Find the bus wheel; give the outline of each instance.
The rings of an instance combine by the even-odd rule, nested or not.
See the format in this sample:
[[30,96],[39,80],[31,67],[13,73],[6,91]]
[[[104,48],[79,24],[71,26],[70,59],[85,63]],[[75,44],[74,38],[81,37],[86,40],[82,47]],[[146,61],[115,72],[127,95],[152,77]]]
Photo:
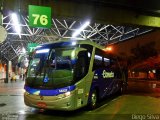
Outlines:
[[95,109],[97,105],[97,99],[98,101],[97,94],[96,90],[93,90],[93,93],[92,91],[90,101],[89,108],[91,109]]

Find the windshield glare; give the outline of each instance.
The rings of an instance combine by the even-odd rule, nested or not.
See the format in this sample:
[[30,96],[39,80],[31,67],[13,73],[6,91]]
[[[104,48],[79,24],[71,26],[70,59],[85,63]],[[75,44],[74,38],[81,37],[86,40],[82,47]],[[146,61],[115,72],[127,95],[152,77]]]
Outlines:
[[40,73],[43,73],[43,67],[45,62],[46,62],[48,54],[49,54],[49,49],[40,49],[42,50],[37,50],[33,55],[33,57],[30,63],[30,69],[29,67],[30,71],[29,74],[30,72],[30,76]]
[[69,69],[69,71],[72,67],[71,60],[71,51],[73,50],[59,49],[54,49],[56,50],[52,50],[50,56],[49,60],[50,62],[50,66],[53,68],[58,70],[59,69]]
[[33,55],[32,60],[30,61],[29,76],[37,75],[39,74],[43,74],[44,72],[44,68],[48,68],[49,67],[50,69],[59,70],[71,70],[73,65],[72,66],[72,62],[71,58],[73,49],[65,49],[60,48],[58,49],[51,49],[53,50],[47,49],[42,49],[36,50],[34,54]]
[[71,69],[71,60],[69,56],[64,56],[66,57],[60,56],[58,56],[52,61],[51,66],[57,69]]

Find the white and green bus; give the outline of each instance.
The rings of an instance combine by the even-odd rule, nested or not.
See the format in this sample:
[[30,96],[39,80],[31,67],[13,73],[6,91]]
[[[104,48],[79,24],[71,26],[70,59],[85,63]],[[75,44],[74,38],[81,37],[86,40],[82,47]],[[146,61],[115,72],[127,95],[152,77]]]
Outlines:
[[105,52],[103,47],[95,43],[88,40],[70,40],[66,41],[61,41],[40,45],[36,48],[30,60],[24,87],[25,89],[24,97],[24,101],[27,106],[44,109],[64,110],[68,111],[77,109],[87,105],[92,109],[96,107],[98,101],[103,98],[117,92],[122,92],[123,88],[123,84],[125,80],[123,73],[116,59],[115,59],[110,55]]

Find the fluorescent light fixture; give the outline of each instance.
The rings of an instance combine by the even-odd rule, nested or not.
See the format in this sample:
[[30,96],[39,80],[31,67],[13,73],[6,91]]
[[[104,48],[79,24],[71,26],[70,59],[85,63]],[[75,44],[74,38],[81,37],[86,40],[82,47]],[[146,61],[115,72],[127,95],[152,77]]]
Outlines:
[[12,13],[12,19],[15,29],[15,30],[19,35],[21,38],[20,32],[21,34],[21,29],[19,23],[18,18],[16,13]]
[[37,50],[36,53],[48,53],[49,51],[49,49],[40,49],[42,50]]
[[26,51],[24,47],[22,49],[22,53],[26,53]]
[[72,34],[72,37],[75,37],[80,34],[80,32],[84,30],[90,23],[90,21],[86,21],[81,27]]
[[43,46],[39,45],[37,46],[35,47],[38,48],[42,47]]
[[24,63],[25,67],[28,67],[29,63],[29,60],[26,58],[25,57]]

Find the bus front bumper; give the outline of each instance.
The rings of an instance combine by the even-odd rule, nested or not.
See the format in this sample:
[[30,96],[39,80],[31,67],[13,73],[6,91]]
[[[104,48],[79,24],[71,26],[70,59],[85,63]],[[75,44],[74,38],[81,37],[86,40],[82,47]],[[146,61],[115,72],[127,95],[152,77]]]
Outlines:
[[27,92],[25,92],[24,95],[24,103],[28,106],[38,108],[46,109],[61,110],[70,111],[75,109],[75,102],[74,97],[72,92],[71,95],[66,97],[64,97],[64,94],[59,95],[55,96],[42,96],[30,94]]

